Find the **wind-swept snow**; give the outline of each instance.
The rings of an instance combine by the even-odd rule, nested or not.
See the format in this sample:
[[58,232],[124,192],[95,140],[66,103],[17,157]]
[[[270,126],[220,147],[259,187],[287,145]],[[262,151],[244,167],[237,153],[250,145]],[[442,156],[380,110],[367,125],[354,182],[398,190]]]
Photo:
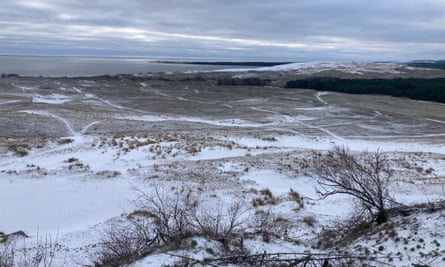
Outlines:
[[61,236],[73,231],[86,229],[121,213],[132,206],[131,201],[134,191],[131,180],[118,180],[86,179],[80,175],[75,175],[70,177],[57,176],[40,179],[17,178],[12,180],[0,179],[0,186],[3,192],[1,198],[3,204],[0,213],[2,231],[9,233],[22,230],[31,235],[39,234],[44,235],[51,234],[54,238],[58,232]]

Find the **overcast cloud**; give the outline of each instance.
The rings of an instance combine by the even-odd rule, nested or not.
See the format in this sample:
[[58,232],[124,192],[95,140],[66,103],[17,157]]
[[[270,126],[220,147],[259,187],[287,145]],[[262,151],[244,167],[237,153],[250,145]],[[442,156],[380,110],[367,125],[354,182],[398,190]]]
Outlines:
[[87,1],[75,0],[1,0],[0,5],[0,54],[118,56],[252,58],[287,59],[292,60],[400,60],[445,58],[445,0],[226,0],[94,0]]

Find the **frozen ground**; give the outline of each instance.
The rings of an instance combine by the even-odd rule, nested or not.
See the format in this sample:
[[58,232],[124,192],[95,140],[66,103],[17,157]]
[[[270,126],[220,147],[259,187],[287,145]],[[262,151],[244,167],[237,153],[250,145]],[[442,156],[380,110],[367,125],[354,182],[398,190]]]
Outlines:
[[[0,231],[8,234],[23,230],[30,238],[10,238],[18,251],[28,248],[32,251],[44,240],[50,239],[58,244],[54,265],[77,266],[91,266],[106,224],[136,210],[136,200],[140,192],[153,192],[154,185],[166,188],[188,187],[199,193],[204,206],[215,207],[239,198],[245,199],[250,211],[242,216],[242,225],[250,225],[255,213],[267,210],[286,221],[285,231],[269,240],[256,237],[244,239],[244,247],[252,253],[274,252],[321,252],[316,243],[321,231],[346,218],[352,208],[350,197],[338,196],[320,200],[310,170],[310,160],[314,153],[327,151],[336,146],[345,146],[355,153],[380,150],[389,158],[396,172],[392,190],[395,199],[406,204],[413,204],[444,199],[445,165],[445,105],[381,96],[366,96],[319,93],[309,90],[287,90],[277,87],[217,87],[215,74],[173,74],[142,77],[52,78],[14,78],[0,79],[0,190]],[[410,266],[413,262],[443,267],[445,255],[444,211],[395,219],[392,226],[397,235],[390,234],[384,229],[359,238],[342,249],[359,253],[371,253],[396,266]],[[172,251],[158,251],[138,262],[133,266],[159,266],[181,260],[169,254],[200,258],[220,255],[218,245],[202,238],[195,238],[196,246]],[[309,70],[323,70],[335,67],[336,71],[352,70],[358,75],[403,72],[404,68],[398,65],[337,64],[317,63]],[[253,205],[255,199],[263,197],[263,190],[270,190],[274,201],[261,205]],[[273,76],[301,69],[298,65],[274,68]],[[300,194],[302,205],[290,197],[291,190]]]

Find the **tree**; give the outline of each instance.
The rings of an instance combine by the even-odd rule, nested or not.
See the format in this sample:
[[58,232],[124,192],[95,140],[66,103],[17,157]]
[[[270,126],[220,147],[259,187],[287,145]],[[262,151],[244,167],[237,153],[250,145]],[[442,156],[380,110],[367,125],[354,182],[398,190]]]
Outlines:
[[387,221],[387,209],[396,202],[390,197],[388,189],[393,173],[385,156],[379,151],[372,153],[362,153],[358,155],[353,155],[348,149],[337,147],[325,154],[317,155],[315,162],[315,168],[316,178],[320,187],[318,191],[323,198],[337,194],[345,194],[351,196],[358,201],[360,212],[368,215],[373,220],[379,224],[383,223]]

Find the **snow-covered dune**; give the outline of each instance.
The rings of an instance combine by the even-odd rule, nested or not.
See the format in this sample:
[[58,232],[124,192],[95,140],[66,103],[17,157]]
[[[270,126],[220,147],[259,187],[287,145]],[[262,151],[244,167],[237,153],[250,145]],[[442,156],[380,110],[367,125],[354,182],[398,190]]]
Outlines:
[[352,74],[377,73],[384,73],[397,74],[401,73],[403,69],[408,70],[413,68],[404,64],[394,63],[386,63],[364,62],[335,62],[322,61],[318,62],[303,62],[286,64],[269,67],[264,67],[252,69],[253,68],[236,68],[220,70],[224,72],[238,72],[255,70],[256,71],[285,71],[296,72],[300,74],[313,74],[325,71],[339,71]]

